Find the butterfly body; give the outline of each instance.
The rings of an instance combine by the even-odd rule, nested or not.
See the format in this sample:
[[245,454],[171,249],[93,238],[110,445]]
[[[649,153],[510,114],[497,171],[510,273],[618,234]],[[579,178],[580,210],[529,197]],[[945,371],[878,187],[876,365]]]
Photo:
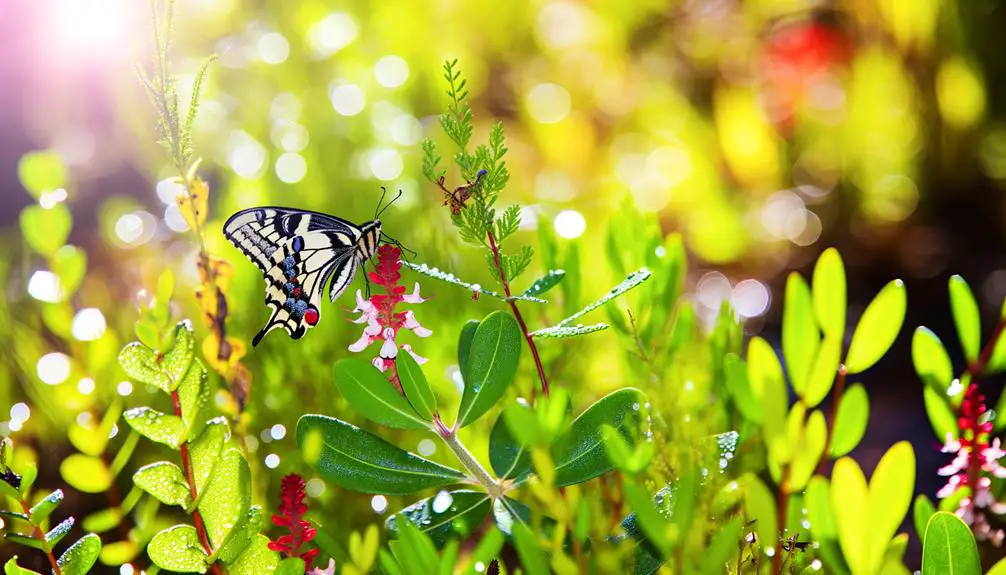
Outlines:
[[224,225],[224,235],[263,271],[266,284],[265,303],[274,310],[269,321],[253,339],[253,345],[257,345],[268,331],[281,327],[294,339],[298,339],[319,322],[321,293],[330,282],[329,299],[334,302],[352,283],[358,267],[362,267],[376,252],[381,236],[381,222],[376,219],[358,226],[340,218],[322,213],[279,207],[256,207],[236,212]]

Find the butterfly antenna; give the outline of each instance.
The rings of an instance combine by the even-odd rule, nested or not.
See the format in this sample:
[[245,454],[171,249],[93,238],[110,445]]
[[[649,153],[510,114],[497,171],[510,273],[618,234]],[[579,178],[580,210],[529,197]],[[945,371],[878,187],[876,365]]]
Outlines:
[[376,208],[375,209],[375,213],[374,220],[378,219],[382,211],[380,206],[382,205],[387,192],[386,187],[382,186],[382,195]]
[[[401,242],[382,231],[381,234],[382,238],[384,241],[397,247],[401,250],[410,254],[414,257],[419,254],[415,251],[410,249],[403,245]],[[407,260],[410,258],[406,258]]]
[[377,220],[383,212],[387,210],[393,204],[402,196],[402,190],[399,190],[396,196],[391,200],[381,209],[375,217]]

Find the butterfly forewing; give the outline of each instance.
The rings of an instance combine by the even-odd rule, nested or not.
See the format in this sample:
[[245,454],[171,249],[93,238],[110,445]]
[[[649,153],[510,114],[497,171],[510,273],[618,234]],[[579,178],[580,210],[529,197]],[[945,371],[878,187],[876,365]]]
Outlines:
[[[359,227],[339,218],[320,213],[282,208],[253,208],[239,212],[230,218],[224,227],[225,236],[264,272],[266,283],[265,303],[274,309],[269,321],[253,340],[253,345],[257,345],[264,335],[279,326],[297,340],[319,321],[320,292],[331,278],[330,298],[333,302],[352,282],[358,265],[372,254],[372,250],[360,249],[361,239],[366,235],[364,243],[368,243],[373,232],[364,234]],[[379,223],[364,224],[366,229],[380,231]]]

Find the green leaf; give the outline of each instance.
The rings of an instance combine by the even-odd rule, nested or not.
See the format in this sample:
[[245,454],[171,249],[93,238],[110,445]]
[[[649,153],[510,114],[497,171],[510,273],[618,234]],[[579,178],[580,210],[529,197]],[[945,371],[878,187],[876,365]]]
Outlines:
[[[807,519],[809,520],[814,540],[820,544],[819,550],[830,566],[838,572],[847,572],[841,551],[838,547],[838,528],[831,500],[828,479],[818,475],[813,477],[808,484],[805,494],[804,503],[807,509]],[[837,570],[840,565],[842,570]]]
[[225,449],[220,461],[214,469],[211,479],[203,494],[199,494],[198,508],[205,524],[207,534],[213,549],[218,550],[224,545],[231,532],[247,515],[250,504],[250,471],[241,451],[236,448]]
[[807,388],[804,398],[808,407],[814,407],[821,403],[831,390],[836,378],[842,350],[842,340],[826,335],[817,351],[817,355],[811,369]]
[[491,511],[491,500],[485,492],[468,490],[455,491],[441,491],[436,495],[413,504],[388,518],[385,523],[386,528],[392,537],[399,537],[399,521],[407,521],[431,538],[437,548],[441,548],[451,538],[465,538],[477,528]]
[[74,517],[69,517],[61,522],[51,529],[45,534],[45,540],[50,549],[59,543],[69,532],[72,528],[75,522]]
[[803,277],[796,272],[791,272],[787,280],[783,316],[782,338],[783,352],[791,382],[797,395],[802,397],[806,390],[811,368],[817,355],[817,350],[821,338],[814,312],[810,289]]
[[647,402],[645,395],[636,388],[623,388],[609,394],[595,402],[576,418],[568,429],[557,438],[550,450],[555,466],[555,486],[560,487],[585,482],[613,469],[605,450],[602,429],[605,424],[614,427],[634,445],[638,438],[642,421],[641,411]]
[[192,502],[190,489],[181,469],[177,466],[168,462],[158,462],[140,468],[133,476],[134,483],[141,489],[163,503],[170,505],[177,505],[187,509],[191,506]]
[[18,176],[22,186],[36,199],[40,198],[43,193],[55,190],[66,186],[67,180],[67,168],[58,152],[51,150],[35,150],[22,155],[18,162]]
[[132,342],[123,348],[120,353],[118,359],[119,364],[130,378],[143,383],[153,385],[169,393],[174,389],[174,383],[161,368],[157,361],[157,356],[154,351],[137,342]]
[[113,480],[112,473],[101,458],[81,454],[72,454],[60,463],[60,473],[64,480],[78,491],[89,493],[103,493],[108,489]]
[[999,561],[993,565],[991,569],[985,575],[1006,575],[1006,558]]
[[871,574],[870,539],[881,540],[883,536],[873,534],[870,513],[870,494],[866,479],[857,463],[849,457],[842,457],[835,463],[832,474],[831,495],[831,504],[836,522],[841,548],[852,572],[857,575]]
[[599,323],[588,325],[562,326],[556,325],[534,331],[530,334],[536,338],[546,338],[559,339],[584,335],[608,329],[608,325],[604,323]]
[[265,573],[273,573],[279,564],[280,559],[277,553],[268,549],[269,540],[266,536],[258,534],[233,563],[228,565],[227,572],[231,575],[259,575]]
[[982,575],[981,564],[976,543],[970,528],[954,514],[945,512],[937,512],[932,516],[926,528],[922,559],[922,575]]
[[44,520],[49,517],[51,513],[55,510],[62,501],[64,497],[62,490],[56,489],[31,508],[29,512],[30,522],[36,526],[41,525]]
[[813,474],[824,451],[827,434],[827,425],[823,414],[819,410],[814,410],[807,420],[806,425],[803,429],[798,446],[795,452],[791,464],[789,488],[795,492],[802,491]]
[[77,541],[71,546],[65,550],[58,560],[63,575],[86,575],[97,560],[102,548],[101,540],[96,534],[89,533]]
[[702,573],[706,575],[721,575],[726,572],[727,566],[730,559],[735,553],[742,536],[741,529],[742,525],[739,517],[735,517],[724,526],[718,527],[711,540],[702,560]]
[[[887,541],[893,538],[907,513],[911,505],[915,482],[916,466],[914,451],[910,443],[906,441],[900,441],[889,448],[876,467],[870,481],[869,496],[869,518],[868,531],[873,539],[879,541]],[[874,553],[872,566],[878,567],[882,556],[876,556],[882,550],[875,545],[870,549]]]
[[953,275],[949,281],[949,290],[952,312],[959,339],[966,358],[969,363],[977,360],[980,349],[981,330],[979,308],[971,289],[967,282],[960,275]]
[[66,299],[74,294],[85,276],[87,269],[87,259],[85,250],[69,245],[62,245],[52,257],[50,263],[52,270],[58,277],[61,298]]
[[395,549],[395,553],[399,558],[407,572],[417,575],[435,573],[438,560],[435,546],[427,536],[409,522],[405,522],[401,526],[399,535],[400,539],[399,544]]
[[119,525],[123,517],[121,509],[117,507],[112,507],[91,514],[85,517],[82,522],[82,526],[85,531],[98,533],[102,533],[111,530]]
[[15,555],[5,563],[4,571],[5,575],[40,575],[38,572],[20,567],[17,563],[17,555]]
[[164,391],[170,392],[176,390],[192,364],[195,356],[195,339],[191,322],[187,319],[179,322],[175,328],[174,346],[165,355],[161,365],[162,370],[167,376],[171,383],[170,388]]
[[760,400],[755,395],[748,378],[747,366],[741,358],[734,354],[727,354],[724,359],[725,385],[733,398],[734,404],[744,418],[755,423],[761,423],[765,417]]
[[53,256],[65,243],[72,226],[72,217],[68,208],[60,202],[48,210],[38,205],[31,205],[22,210],[20,216],[20,224],[24,240],[32,250],[44,256]]
[[[669,531],[670,524],[667,516],[660,506],[667,496],[658,491],[655,498],[659,503],[655,504],[654,499],[645,488],[631,481],[626,481],[623,487],[625,499],[633,511],[621,524],[630,528],[626,530],[634,538],[638,537],[643,538],[656,549],[658,554],[665,556],[670,554],[672,541]],[[671,494],[669,490],[663,493]]]
[[12,532],[8,532],[4,534],[5,539],[17,544],[39,550],[43,550],[42,542],[29,534],[16,533]]
[[551,270],[544,276],[536,280],[522,295],[525,296],[540,296],[561,282],[565,276],[565,270]]
[[459,369],[462,374],[462,376],[468,372],[468,363],[473,339],[476,331],[479,325],[479,321],[475,320],[469,320],[463,327],[459,335],[458,352],[458,361]]
[[916,372],[925,384],[940,394],[944,394],[954,378],[952,363],[945,347],[937,335],[927,328],[920,326],[913,332],[912,347],[912,358]]
[[532,463],[530,457],[530,452],[526,449],[526,445],[514,438],[503,413],[497,419],[491,431],[489,441],[489,457],[491,466],[495,474],[501,478],[513,478],[522,479],[532,472]]
[[744,495],[744,503],[745,515],[748,520],[757,520],[754,526],[758,538],[765,545],[771,545],[778,539],[778,532],[775,501],[772,494],[761,480],[753,474],[747,473],[738,480],[740,486]]
[[784,424],[788,401],[784,377],[778,358],[769,344],[760,337],[756,336],[749,341],[747,364],[748,372],[748,381],[757,400],[762,406],[764,415],[762,425],[767,445],[783,433]]
[[613,427],[606,425],[602,425],[602,435],[609,460],[615,466],[629,475],[635,475],[642,472],[649,464],[652,458],[654,449],[653,443],[648,441],[640,442],[634,447]]
[[147,547],[147,553],[151,561],[163,570],[185,573],[195,572],[204,574],[207,570],[207,557],[205,551],[199,541],[196,529],[188,525],[177,525],[154,535]]
[[380,372],[372,364],[356,359],[344,359],[336,362],[334,369],[335,382],[341,393],[355,410],[376,423],[395,428],[421,430],[430,427],[409,403]]
[[522,344],[522,334],[517,322],[512,315],[502,311],[497,311],[487,315],[477,327],[472,343],[467,369],[463,374],[465,387],[459,409],[457,421],[460,427],[464,427],[475,421],[499,401],[512,381],[518,366]]
[[869,417],[869,400],[864,387],[858,383],[851,386],[845,391],[840,400],[834,423],[834,429],[829,451],[831,457],[839,457],[848,453],[857,446],[865,433]]
[[407,399],[416,412],[426,421],[430,422],[437,411],[436,399],[430,386],[420,366],[409,352],[398,356],[397,364],[399,378]]
[[820,256],[816,264],[813,275],[812,294],[815,313],[820,326],[825,335],[840,340],[844,339],[846,315],[846,279],[843,261],[838,251],[834,248],[828,248]]
[[[597,301],[563,320],[554,326],[567,328],[574,327],[573,322],[601,307],[638,286],[643,282],[650,278],[652,274],[648,268],[644,267],[631,273],[617,285],[610,290]],[[530,334],[534,336],[543,330],[536,331]]]
[[217,558],[224,563],[233,563],[245,549],[262,530],[263,511],[261,507],[252,505],[249,509],[245,517],[235,528],[225,544],[216,553]]
[[140,554],[141,550],[135,542],[128,540],[104,544],[100,554],[99,559],[103,565],[119,566],[134,559]]
[[846,360],[847,371],[851,374],[859,373],[869,368],[884,355],[893,343],[901,329],[907,306],[907,299],[904,283],[900,280],[893,280],[886,285],[868,306],[864,312],[854,332]]
[[304,560],[297,557],[282,559],[273,574],[274,575],[303,575],[307,569]]
[[210,416],[210,390],[208,384],[206,369],[200,360],[195,359],[183,377],[177,390],[178,394],[182,420],[186,430],[185,439],[193,439],[198,437]]
[[514,542],[520,562],[528,574],[532,573],[539,574],[549,573],[548,562],[546,557],[538,542],[537,537],[531,532],[529,528],[522,523],[514,524],[513,534]]
[[138,433],[152,441],[166,445],[177,451],[184,439],[186,429],[183,420],[179,417],[162,413],[147,407],[139,407],[128,410],[124,414],[125,421]]
[[355,426],[337,419],[319,415],[304,415],[297,423],[297,441],[304,455],[305,461],[317,470],[326,479],[344,488],[365,493],[376,493],[390,495],[405,495],[425,489],[459,482],[465,477],[462,473],[407,452]]
[[223,417],[218,417],[207,422],[204,430],[194,442],[190,444],[190,457],[192,464],[192,470],[198,496],[201,499],[205,493],[206,486],[215,468],[221,459],[224,443],[229,436],[229,428],[226,421]]
[[924,404],[930,422],[937,437],[943,442],[949,436],[956,439],[958,433],[957,418],[945,396],[938,393],[928,386],[923,389],[924,395]]
[[925,494],[920,494],[915,498],[913,509],[913,523],[918,537],[920,541],[924,541],[926,528],[929,521],[936,511],[931,500]]

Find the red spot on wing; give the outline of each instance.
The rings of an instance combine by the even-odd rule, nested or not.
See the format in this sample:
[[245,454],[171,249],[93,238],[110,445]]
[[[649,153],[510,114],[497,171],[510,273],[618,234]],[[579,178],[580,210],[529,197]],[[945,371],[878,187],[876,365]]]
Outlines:
[[312,326],[316,325],[319,319],[319,313],[317,309],[313,308],[310,308],[305,311],[304,315],[304,319],[308,324]]

